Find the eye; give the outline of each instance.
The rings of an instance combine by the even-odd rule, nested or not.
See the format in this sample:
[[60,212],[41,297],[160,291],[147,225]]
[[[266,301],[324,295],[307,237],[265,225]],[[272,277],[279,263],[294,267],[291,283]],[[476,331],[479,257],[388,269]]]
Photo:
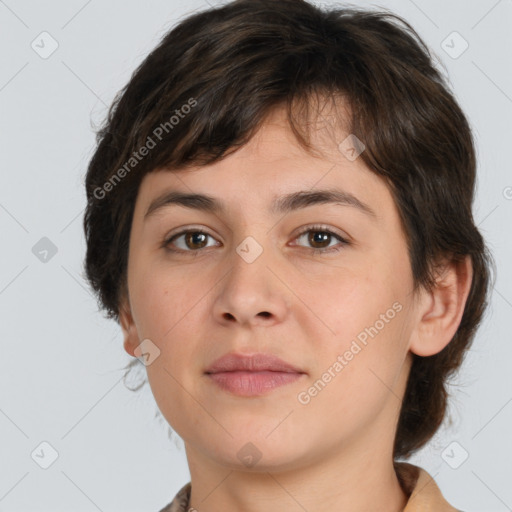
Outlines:
[[[305,247],[315,254],[320,253],[326,253],[339,251],[345,246],[350,244],[350,242],[335,232],[322,225],[309,226],[302,230],[294,240],[296,241],[304,238],[311,247]],[[181,252],[198,253],[203,249],[217,245],[220,245],[215,243],[208,245],[208,238],[215,239],[208,233],[199,229],[189,229],[191,228],[176,233],[165,239],[162,245],[167,251],[177,253]],[[332,243],[338,240],[338,245],[332,246]]]
[[[163,245],[168,251],[175,252],[196,252],[201,249],[208,247],[207,243],[208,237],[213,238],[210,234],[200,230],[187,229],[175,234],[165,240]],[[174,245],[177,249],[170,246]]]
[[[305,238],[307,243],[312,245],[312,247],[305,247],[315,253],[335,252],[341,250],[345,245],[349,245],[349,241],[344,238],[340,235],[321,225],[316,225],[312,226],[309,226],[303,230],[295,240],[299,240]],[[335,245],[330,247],[329,246],[333,239],[337,239],[339,242],[338,246]]]

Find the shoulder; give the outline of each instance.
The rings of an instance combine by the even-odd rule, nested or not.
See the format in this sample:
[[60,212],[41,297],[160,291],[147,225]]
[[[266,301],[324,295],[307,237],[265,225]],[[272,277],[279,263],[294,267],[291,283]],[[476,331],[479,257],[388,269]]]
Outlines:
[[190,498],[191,483],[189,482],[181,488],[172,501],[162,509],[158,512],[188,512],[188,509]]
[[409,498],[406,506],[403,512],[462,512],[447,502],[433,478],[427,471],[420,467],[409,463],[401,462],[395,462],[395,469],[399,480],[404,490]]
[[[399,480],[403,488],[409,499],[403,512],[463,512],[450,505],[445,499],[436,483],[430,474],[422,468],[406,462],[395,462],[395,469]],[[188,512],[190,498],[191,484],[190,482],[181,488],[172,501],[158,512]]]

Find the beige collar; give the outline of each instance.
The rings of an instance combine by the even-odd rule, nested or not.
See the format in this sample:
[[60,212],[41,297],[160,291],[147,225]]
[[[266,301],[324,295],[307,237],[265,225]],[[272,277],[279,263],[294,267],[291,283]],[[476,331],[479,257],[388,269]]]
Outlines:
[[449,504],[445,499],[436,483],[429,473],[422,468],[406,462],[395,462],[395,469],[400,482],[404,490],[409,497],[407,504],[403,512],[460,512]]

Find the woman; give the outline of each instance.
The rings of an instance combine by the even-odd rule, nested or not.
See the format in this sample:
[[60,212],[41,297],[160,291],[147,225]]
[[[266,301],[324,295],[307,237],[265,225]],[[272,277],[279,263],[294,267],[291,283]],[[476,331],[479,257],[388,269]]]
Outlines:
[[112,106],[89,166],[86,181],[88,204],[84,224],[87,239],[86,274],[108,315],[121,324],[125,351],[144,363],[153,394],[166,421],[184,440],[191,480],[162,511],[325,510],[398,512],[454,510],[425,469],[402,461],[427,443],[441,426],[447,407],[446,379],[460,366],[482,317],[488,292],[490,256],[471,216],[475,179],[475,152],[468,122],[431,60],[428,50],[410,25],[393,14],[347,8],[323,10],[301,0],[241,0],[191,16],[174,27],[143,62]]

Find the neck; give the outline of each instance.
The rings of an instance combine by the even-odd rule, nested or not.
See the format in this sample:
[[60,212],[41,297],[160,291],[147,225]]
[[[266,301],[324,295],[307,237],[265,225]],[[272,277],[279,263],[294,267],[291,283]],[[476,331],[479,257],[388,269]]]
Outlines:
[[186,445],[187,456],[191,475],[191,497],[189,506],[198,511],[219,512],[237,512],[241,510],[249,512],[260,512],[272,510],[342,510],[346,512],[365,512],[378,510],[382,512],[402,512],[406,505],[408,497],[402,488],[394,469],[391,451],[384,454],[382,450],[364,449],[356,442],[349,442],[338,450],[331,450],[329,454],[323,453],[308,462],[294,460],[295,466],[285,470],[267,466],[256,469],[241,470],[220,465]]

